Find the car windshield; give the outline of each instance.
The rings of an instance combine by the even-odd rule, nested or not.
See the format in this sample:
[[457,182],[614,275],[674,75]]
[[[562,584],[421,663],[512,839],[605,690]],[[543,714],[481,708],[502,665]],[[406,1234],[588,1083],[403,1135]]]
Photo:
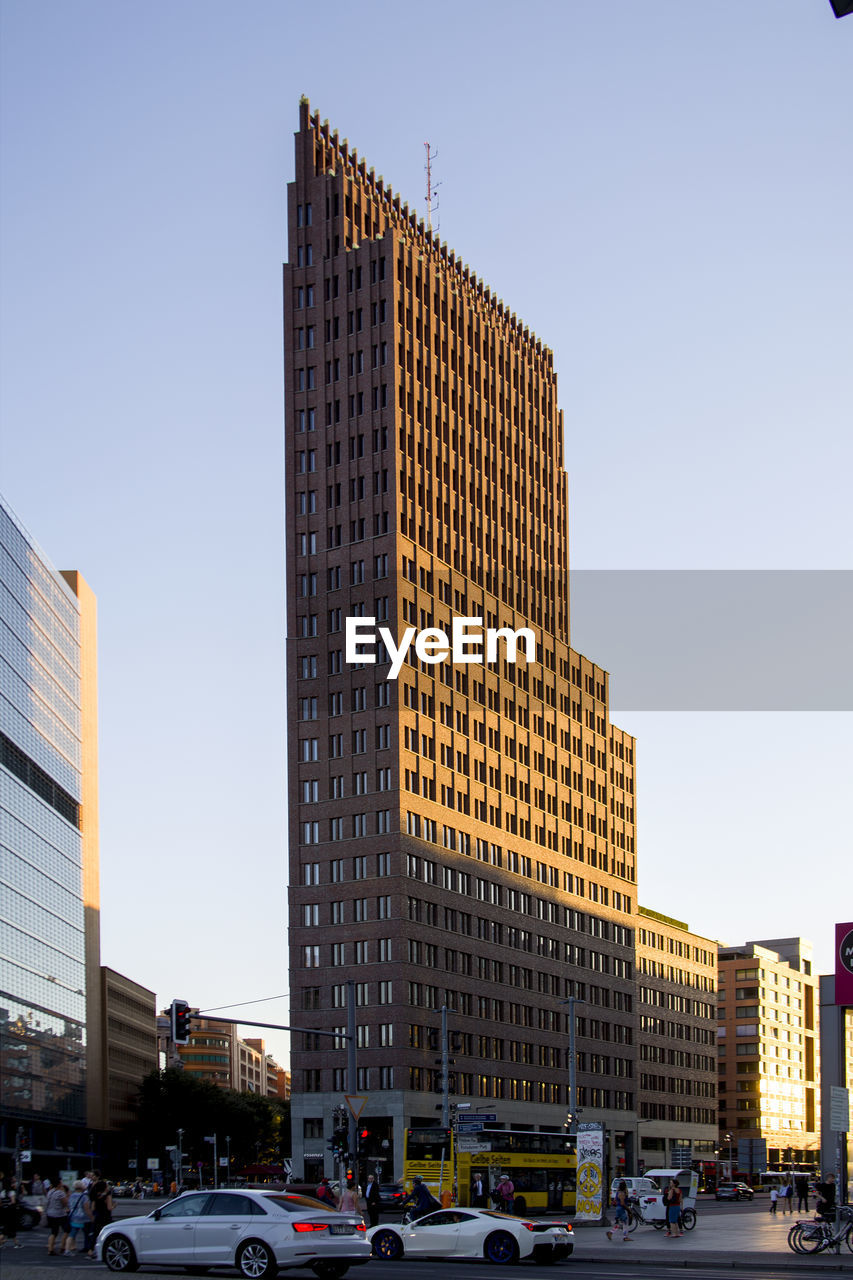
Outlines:
[[327,1213],[336,1212],[331,1206],[320,1201],[313,1197],[293,1194],[294,1195],[275,1194],[266,1196],[265,1199],[288,1212],[301,1212],[307,1210],[320,1210]]

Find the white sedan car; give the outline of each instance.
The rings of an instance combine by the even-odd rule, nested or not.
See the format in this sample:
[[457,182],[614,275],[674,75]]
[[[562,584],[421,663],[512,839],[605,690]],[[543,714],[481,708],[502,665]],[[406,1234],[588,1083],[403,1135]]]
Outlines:
[[180,1266],[191,1273],[202,1274],[214,1266],[236,1267],[247,1280],[271,1280],[278,1269],[308,1268],[321,1280],[339,1280],[351,1265],[367,1262],[372,1254],[363,1219],[357,1213],[340,1213],[310,1197],[251,1190],[224,1190],[186,1193],[143,1217],[126,1218],[105,1227],[98,1236],[95,1255],[113,1272],[133,1272],[141,1265]]
[[422,1258],[454,1257],[484,1259],[496,1264],[509,1264],[528,1257],[540,1262],[556,1262],[568,1257],[573,1252],[574,1244],[572,1226],[562,1221],[528,1220],[489,1209],[439,1209],[415,1220],[392,1225],[381,1225],[370,1229],[367,1234],[375,1257],[385,1260],[395,1260],[403,1257]]

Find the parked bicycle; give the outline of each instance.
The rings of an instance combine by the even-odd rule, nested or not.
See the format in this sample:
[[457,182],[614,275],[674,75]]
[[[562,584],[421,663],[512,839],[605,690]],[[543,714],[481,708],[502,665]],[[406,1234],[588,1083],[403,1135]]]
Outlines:
[[788,1244],[792,1251],[802,1254],[812,1254],[830,1250],[840,1254],[842,1244],[846,1243],[848,1249],[853,1253],[853,1208],[849,1206],[840,1206],[836,1214],[836,1221],[832,1222],[822,1218],[797,1221],[788,1232]]

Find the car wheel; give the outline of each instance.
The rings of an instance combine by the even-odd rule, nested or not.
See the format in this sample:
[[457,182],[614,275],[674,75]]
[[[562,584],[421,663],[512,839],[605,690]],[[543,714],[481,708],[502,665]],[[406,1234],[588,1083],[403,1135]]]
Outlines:
[[506,1231],[496,1231],[487,1237],[484,1244],[484,1255],[486,1259],[494,1264],[510,1264],[517,1261],[519,1253],[518,1244],[512,1235]]
[[345,1275],[349,1268],[349,1264],[345,1262],[341,1262],[330,1260],[322,1260],[311,1263],[312,1269],[319,1280],[338,1280]]
[[109,1270],[116,1272],[132,1272],[138,1269],[138,1264],[133,1246],[128,1238],[119,1234],[109,1236],[102,1249],[102,1260]]
[[236,1255],[236,1266],[247,1280],[262,1280],[273,1277],[277,1270],[277,1265],[273,1254],[269,1247],[260,1240],[250,1240],[241,1245]]
[[394,1232],[390,1230],[383,1230],[376,1233],[372,1238],[373,1253],[377,1258],[390,1261],[398,1259],[403,1256],[403,1246],[401,1238]]
[[696,1226],[696,1214],[694,1210],[688,1208],[684,1210],[682,1214],[681,1225],[684,1230],[690,1231]]

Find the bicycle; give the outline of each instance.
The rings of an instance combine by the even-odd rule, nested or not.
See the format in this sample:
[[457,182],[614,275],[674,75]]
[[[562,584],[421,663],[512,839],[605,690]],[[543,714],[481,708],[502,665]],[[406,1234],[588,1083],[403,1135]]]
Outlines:
[[795,1253],[804,1254],[814,1254],[832,1249],[838,1254],[844,1242],[853,1253],[853,1209],[849,1206],[840,1206],[837,1212],[837,1224],[823,1218],[799,1221],[790,1228],[787,1239],[789,1248]]

